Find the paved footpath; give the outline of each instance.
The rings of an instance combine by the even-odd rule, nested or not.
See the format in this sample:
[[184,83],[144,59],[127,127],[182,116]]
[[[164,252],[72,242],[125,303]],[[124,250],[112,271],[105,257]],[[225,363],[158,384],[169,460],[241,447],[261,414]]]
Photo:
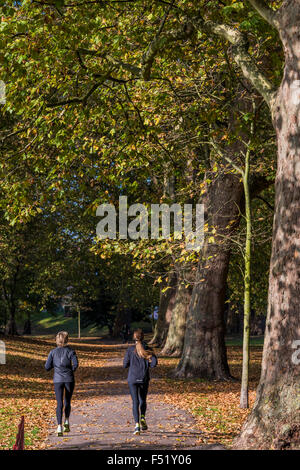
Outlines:
[[[151,383],[148,398],[147,420],[148,430],[137,436],[133,435],[132,405],[126,381],[118,379],[118,394],[112,389],[112,397],[102,402],[92,399],[88,402],[80,403],[73,406],[70,422],[71,432],[61,437],[56,437],[56,425],[53,420],[46,444],[48,449],[75,450],[93,449],[97,450],[149,449],[153,450],[166,449],[203,449],[221,450],[225,447],[216,444],[212,445],[198,446],[197,441],[202,434],[196,426],[196,422],[192,415],[186,411],[179,409],[160,401],[159,395],[151,394]],[[121,358],[115,358],[107,361],[112,368],[112,372],[121,366]]]

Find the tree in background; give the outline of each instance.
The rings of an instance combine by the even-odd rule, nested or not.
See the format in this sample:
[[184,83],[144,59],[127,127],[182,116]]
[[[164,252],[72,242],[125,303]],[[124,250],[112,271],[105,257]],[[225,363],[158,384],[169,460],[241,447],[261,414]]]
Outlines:
[[[8,152],[4,165],[7,174],[22,155],[27,165],[25,181],[16,177],[6,215],[11,216],[20,210],[13,200],[18,192],[22,193],[24,207],[28,201],[26,187],[30,186],[32,167],[37,174],[46,168],[54,182],[47,189],[64,197],[63,173],[78,156],[78,137],[83,139],[84,125],[77,135],[76,127],[82,118],[89,115],[89,107],[82,105],[104,99],[120,86],[130,94],[136,82],[170,80],[170,76],[163,74],[169,51],[174,50],[172,71],[185,53],[196,51],[188,45],[194,44],[212,52],[207,67],[215,60],[216,50],[225,47],[230,67],[235,62],[233,73],[239,68],[238,81],[246,79],[261,95],[269,107],[278,142],[278,163],[276,183],[274,231],[270,275],[268,318],[261,379],[255,406],[237,444],[242,447],[282,448],[292,446],[297,439],[299,428],[299,368],[291,361],[293,344],[299,332],[299,302],[297,293],[299,289],[299,217],[299,126],[297,122],[299,111],[299,38],[295,33],[300,17],[299,1],[283,1],[278,11],[269,8],[269,2],[250,0],[251,7],[244,2],[199,2],[183,1],[180,5],[151,2],[139,4],[123,2],[111,8],[111,4],[78,5],[61,2],[59,10],[51,4],[35,5],[27,1],[17,8],[5,6],[2,26],[5,69],[9,78],[8,89],[21,117],[12,133],[19,136],[20,153]],[[197,282],[204,278],[211,287],[204,292],[206,318],[210,308],[208,295],[217,282],[217,311],[221,310],[228,267],[228,250],[217,255],[210,246],[205,246],[204,254],[209,261],[209,270],[203,260],[199,265]],[[215,178],[208,192],[209,207],[216,207],[214,192],[220,194],[217,200],[222,203],[224,195],[229,195],[232,176],[221,172],[223,180]],[[206,321],[201,325],[196,312],[201,305],[195,289],[191,304],[194,314],[190,323],[202,335],[211,328],[220,331],[219,315],[212,316],[219,321],[213,325]],[[108,132],[106,118],[99,119],[100,112],[94,114],[104,137],[101,146],[117,131],[111,124],[124,104],[115,98],[119,106],[110,110]],[[181,375],[198,371],[196,362],[186,348],[184,355],[188,359],[181,362]],[[108,161],[104,180],[115,164],[107,156],[112,152],[109,143],[105,149]],[[281,80],[281,51],[279,37],[284,47],[284,74]],[[222,353],[224,348],[220,333],[216,341],[216,349]],[[120,154],[121,146],[130,134],[125,132],[124,140],[119,139],[115,154]],[[70,123],[77,137],[67,141]],[[228,371],[223,366],[214,368],[221,371],[220,376],[228,377]],[[26,76],[30,78],[30,101],[27,95]],[[229,221],[236,212],[232,209],[225,214]],[[35,202],[28,210],[32,213],[40,206]],[[39,160],[41,148],[47,156],[44,161]],[[135,140],[133,124],[130,129],[131,141]],[[207,268],[210,273],[217,271],[218,277],[207,276]],[[213,225],[220,225],[219,235],[223,235],[221,221]],[[85,151],[81,158],[90,160]],[[70,110],[73,105],[79,105],[76,111]],[[121,152],[124,161],[129,157]],[[189,327],[185,333],[191,337]],[[85,176],[80,176],[86,185]],[[200,286],[197,294],[202,294]]]

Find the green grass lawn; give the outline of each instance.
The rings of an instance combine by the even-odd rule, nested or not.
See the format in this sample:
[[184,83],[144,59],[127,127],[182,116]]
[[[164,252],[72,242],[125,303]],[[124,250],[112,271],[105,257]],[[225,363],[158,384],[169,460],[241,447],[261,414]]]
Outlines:
[[[243,337],[241,336],[229,336],[227,337],[226,338],[226,346],[242,346],[243,342]],[[250,339],[250,345],[253,346],[263,346],[264,338],[264,336],[251,336]]]
[[[61,312],[54,315],[47,312],[42,312],[32,315],[32,336],[44,336],[55,335],[60,330],[64,330],[69,332],[70,336],[77,336],[78,330],[77,318],[69,317],[65,317]],[[104,336],[108,334],[108,327],[100,328],[90,326],[86,328],[81,328],[81,336],[89,336],[93,337],[100,336]],[[139,322],[134,322],[130,325],[132,331],[137,328],[142,328],[148,335],[152,336],[151,324],[150,322],[143,321]],[[228,336],[226,339],[226,346],[242,346],[243,342],[242,336]],[[250,339],[250,346],[263,346],[264,336],[252,336]],[[22,333],[23,323],[20,323],[19,330]]]
[[[67,331],[72,336],[78,336],[78,325],[77,318],[69,317],[65,317],[62,313],[58,313],[55,315],[50,314],[47,312],[40,312],[32,316],[32,335],[44,336],[45,335],[55,335],[58,331],[62,330]],[[81,328],[81,336],[100,336],[104,335],[108,333],[108,329],[106,328],[99,329],[99,328],[90,326],[86,328]]]
[[[32,336],[45,336],[54,335],[61,330],[68,331],[71,337],[78,336],[78,327],[77,318],[69,317],[65,317],[62,312],[54,315],[47,312],[40,312],[32,315]],[[89,326],[86,328],[81,328],[81,337],[89,336],[93,337],[100,336],[104,336],[108,334],[108,327],[100,328]],[[137,328],[141,328],[147,333],[151,332],[151,326],[150,322],[144,322],[134,322],[130,325],[132,331]],[[18,326],[19,328],[19,332],[22,333],[23,325],[24,322],[20,322]]]

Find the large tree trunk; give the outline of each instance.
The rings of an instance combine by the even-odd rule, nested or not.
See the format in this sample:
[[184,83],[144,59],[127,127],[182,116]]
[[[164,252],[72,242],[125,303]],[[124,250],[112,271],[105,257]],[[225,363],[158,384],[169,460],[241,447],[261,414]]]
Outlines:
[[239,177],[231,173],[222,173],[208,186],[205,207],[208,213],[209,228],[215,227],[217,232],[214,244],[206,241],[198,264],[196,281],[194,286],[188,315],[183,354],[176,373],[177,377],[199,377],[220,380],[227,380],[231,378],[227,361],[225,342],[224,305],[226,282],[230,257],[230,243],[225,241],[234,231],[239,221],[239,209],[243,193],[243,189]]
[[271,449],[300,448],[300,367],[297,354],[294,348],[298,345],[294,342],[300,339],[300,135],[300,38],[299,34],[300,14],[300,1],[284,2],[279,19],[281,26],[280,31],[286,59],[284,77],[277,95],[273,115],[273,120],[278,140],[278,161],[275,188],[275,211],[273,231],[273,242],[270,268],[268,310],[261,376],[254,408],[240,435],[235,442],[235,447],[246,449]]
[[156,323],[154,335],[152,339],[148,344],[155,344],[159,347],[163,346],[166,340],[171,319],[174,307],[177,287],[177,275],[173,272],[169,274],[168,288],[164,293],[162,288],[160,296],[158,319]]
[[181,357],[183,349],[186,326],[186,320],[190,302],[192,293],[192,285],[186,285],[184,281],[180,281],[176,293],[175,302],[167,337],[166,342],[164,347],[160,353],[160,356],[164,356]]

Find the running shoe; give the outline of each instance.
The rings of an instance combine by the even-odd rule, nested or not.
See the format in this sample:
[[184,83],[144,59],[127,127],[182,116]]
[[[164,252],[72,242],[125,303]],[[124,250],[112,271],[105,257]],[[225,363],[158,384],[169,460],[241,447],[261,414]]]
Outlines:
[[64,423],[63,433],[64,432],[70,432],[70,428],[69,423]]
[[140,420],[141,430],[144,431],[148,429],[147,422],[146,424],[145,416],[142,415]]
[[135,427],[134,433],[132,434],[136,435],[140,435],[140,427],[141,426],[137,425]]
[[63,436],[63,432],[62,427],[61,425],[58,425],[57,430],[57,435],[58,437],[62,437]]

